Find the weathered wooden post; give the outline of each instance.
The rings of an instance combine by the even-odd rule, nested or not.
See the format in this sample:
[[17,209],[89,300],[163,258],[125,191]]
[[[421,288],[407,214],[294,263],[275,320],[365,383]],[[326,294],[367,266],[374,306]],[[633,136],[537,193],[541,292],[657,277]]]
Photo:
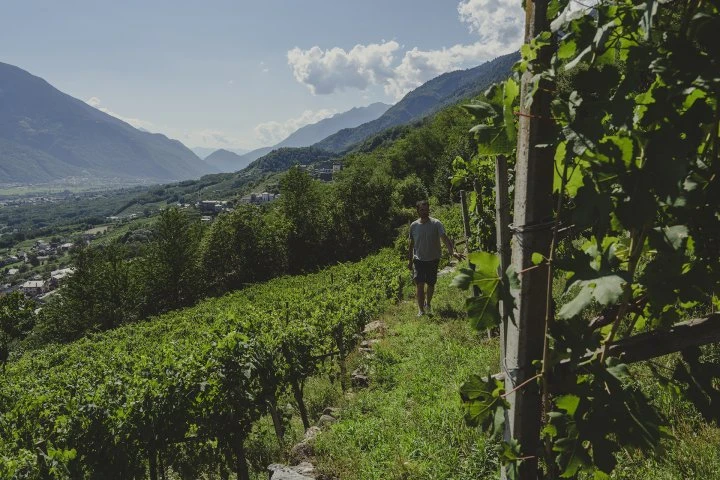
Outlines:
[[[496,224],[496,247],[500,260],[499,275],[502,276],[507,270],[510,264],[510,232],[509,228],[510,220],[509,210],[510,206],[509,201],[508,175],[507,166],[507,158],[503,155],[497,155],[495,159],[495,202]],[[501,359],[505,354],[504,349],[505,345],[504,338],[508,316],[507,306],[501,301],[499,306],[501,319]]]
[[470,225],[468,208],[466,194],[465,190],[460,190],[460,197],[461,207],[463,222],[465,241],[465,253],[469,253],[468,241],[471,234],[470,229]]
[[[538,457],[540,453],[541,401],[537,382],[531,381],[521,388],[517,388],[537,374],[533,362],[542,358],[546,306],[547,267],[532,268],[531,256],[535,251],[548,256],[551,239],[550,229],[553,212],[552,192],[553,182],[553,149],[537,147],[548,143],[553,134],[550,116],[550,89],[544,84],[538,89],[529,107],[526,98],[533,85],[532,72],[526,70],[521,79],[520,104],[514,200],[514,222],[511,264],[519,275],[520,287],[516,293],[516,308],[513,321],[505,322],[504,351],[505,389],[509,394],[506,398],[511,406],[505,426],[505,438],[515,438],[520,444],[524,460],[519,467],[519,478],[523,480],[536,480],[538,476]],[[524,42],[528,43],[547,26],[547,0],[525,2],[526,22]],[[539,59],[549,59],[553,50],[546,47],[539,52]]]

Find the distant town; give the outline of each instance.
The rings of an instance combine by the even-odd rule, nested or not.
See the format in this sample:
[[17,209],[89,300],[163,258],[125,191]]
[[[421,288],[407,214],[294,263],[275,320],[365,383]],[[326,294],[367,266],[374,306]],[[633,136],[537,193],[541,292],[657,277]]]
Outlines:
[[[5,254],[0,253],[0,295],[20,291],[40,304],[58,293],[65,280],[75,272],[70,253],[74,249],[88,245],[113,230],[145,217],[151,216],[153,212],[147,210],[145,214],[133,213],[105,217],[106,223],[68,236],[53,236],[49,239],[37,238],[21,242],[14,247],[9,248]],[[211,223],[218,214],[233,211],[234,204],[267,204],[281,198],[281,194],[266,191],[247,194],[234,201],[230,200],[201,199],[192,203],[179,202],[173,205],[178,208],[196,211],[202,223]],[[0,200],[0,206],[39,205],[64,201],[76,195],[68,191],[52,194],[26,196]],[[325,182],[332,181],[333,175],[342,170],[342,164],[336,163],[330,168],[317,168],[312,165],[300,165],[301,168],[314,178]],[[18,229],[0,223],[0,237],[17,233]],[[103,193],[93,193],[93,197],[104,197]]]

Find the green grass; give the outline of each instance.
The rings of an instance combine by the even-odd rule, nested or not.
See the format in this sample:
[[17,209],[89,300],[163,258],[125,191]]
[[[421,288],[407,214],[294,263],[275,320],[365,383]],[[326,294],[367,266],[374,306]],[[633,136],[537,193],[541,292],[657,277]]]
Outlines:
[[[317,419],[323,406],[341,406],[340,421],[319,436],[316,442],[316,467],[321,473],[346,480],[439,479],[475,479],[498,478],[498,465],[494,442],[477,430],[464,426],[457,388],[471,373],[497,372],[499,353],[497,339],[487,340],[484,333],[473,332],[468,325],[463,306],[464,293],[449,287],[450,275],[440,278],[434,303],[435,317],[415,317],[416,308],[408,290],[406,299],[386,312],[380,319],[388,324],[388,330],[375,349],[375,357],[369,361],[356,354],[349,359],[349,371],[364,363],[370,370],[371,384],[369,388],[342,396],[338,385],[320,378],[312,380],[306,390]],[[618,456],[618,465],[611,478],[619,480],[651,479],[656,480],[720,479],[720,429],[704,422],[692,406],[672,396],[659,386],[647,367],[637,364],[633,370],[642,389],[668,418],[675,438],[664,441],[655,455],[625,449]],[[295,426],[292,431],[296,439],[301,437],[302,429]],[[664,358],[669,365],[673,358]]]
[[464,316],[462,293],[449,288],[450,276],[441,277],[434,308],[445,315],[415,318],[416,307],[411,299],[406,300],[380,318],[388,324],[389,331],[376,348],[375,357],[367,362],[356,356],[351,360],[352,366],[365,362],[370,371],[371,387],[352,394],[343,401],[340,421],[318,438],[316,445],[319,471],[344,479],[472,479],[493,477],[498,471],[493,452],[493,444],[480,432],[465,426],[458,393],[459,386],[471,373],[496,371],[498,363],[497,341],[484,341],[482,336],[470,329]]

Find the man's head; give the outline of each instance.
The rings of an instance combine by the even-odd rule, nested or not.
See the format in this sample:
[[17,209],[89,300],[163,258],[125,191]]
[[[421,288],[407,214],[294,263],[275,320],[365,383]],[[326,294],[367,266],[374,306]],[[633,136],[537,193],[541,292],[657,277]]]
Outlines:
[[429,202],[426,200],[421,200],[416,203],[416,205],[417,213],[421,219],[427,219],[429,216]]

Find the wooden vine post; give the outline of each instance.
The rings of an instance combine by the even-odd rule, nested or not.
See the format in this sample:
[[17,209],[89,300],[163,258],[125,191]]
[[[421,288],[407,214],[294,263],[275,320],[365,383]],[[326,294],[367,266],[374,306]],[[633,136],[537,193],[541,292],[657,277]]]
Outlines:
[[[550,95],[547,86],[541,85],[528,107],[526,97],[533,88],[532,72],[527,71],[522,75],[521,84],[514,203],[514,221],[511,264],[519,275],[520,289],[514,293],[516,306],[513,321],[506,322],[503,337],[505,388],[509,394],[506,398],[510,405],[504,435],[506,440],[514,439],[520,444],[523,460],[519,466],[519,480],[538,479],[538,457],[540,453],[541,399],[537,382],[531,380],[536,374],[537,367],[532,363],[542,358],[547,301],[546,296],[547,266],[534,268],[531,257],[534,252],[548,254],[551,241],[551,222],[553,214],[553,149],[536,147],[553,138],[553,125],[550,119]],[[526,18],[525,42],[529,43],[539,33],[547,29],[546,15],[548,0],[538,0],[525,3]],[[550,48],[543,48],[538,57],[547,56],[548,60],[552,53]]]
[[[503,155],[497,155],[495,159],[495,202],[496,224],[496,247],[500,259],[499,276],[505,273],[510,264],[510,235],[509,226],[510,222],[509,209],[509,196],[508,177],[507,158]],[[500,342],[503,349],[505,345],[504,338],[504,334],[507,328],[508,314],[508,306],[501,300],[499,305],[501,321],[500,330],[501,335]],[[504,349],[501,353],[501,358],[504,358]]]

